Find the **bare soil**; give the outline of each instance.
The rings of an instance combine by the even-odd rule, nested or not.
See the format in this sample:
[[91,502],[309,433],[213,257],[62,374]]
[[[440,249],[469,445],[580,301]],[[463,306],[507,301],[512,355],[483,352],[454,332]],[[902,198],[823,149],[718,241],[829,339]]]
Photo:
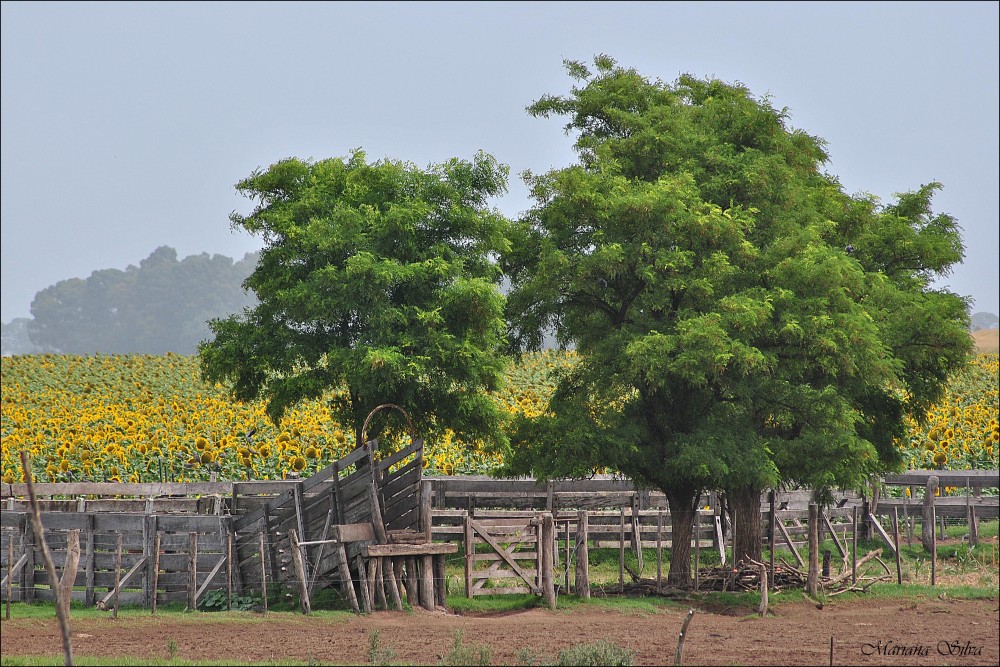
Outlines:
[[[492,665],[525,664],[519,651],[527,647],[537,659],[552,660],[561,649],[605,639],[637,651],[637,665],[673,665],[679,632],[688,607],[677,605],[646,613],[624,612],[582,604],[570,610],[533,610],[496,615],[459,615],[442,611],[380,612],[364,616],[322,614],[309,616],[287,613],[256,614],[249,612],[119,616],[78,619],[70,621],[75,656],[166,658],[171,640],[176,646],[176,655],[193,661],[224,660],[234,664],[290,659],[317,664],[368,664],[371,632],[379,630],[381,647],[394,650],[393,664],[435,665],[452,650],[456,632],[461,631],[464,646],[489,646]],[[834,639],[833,665],[997,665],[1000,661],[1000,600],[956,601],[945,596],[910,600],[862,598],[832,600],[820,610],[807,601],[782,604],[776,614],[761,618],[744,608],[699,609],[694,615],[684,646],[684,665],[830,665],[830,639]],[[0,654],[5,656],[62,654],[56,620],[16,619],[0,622]]]

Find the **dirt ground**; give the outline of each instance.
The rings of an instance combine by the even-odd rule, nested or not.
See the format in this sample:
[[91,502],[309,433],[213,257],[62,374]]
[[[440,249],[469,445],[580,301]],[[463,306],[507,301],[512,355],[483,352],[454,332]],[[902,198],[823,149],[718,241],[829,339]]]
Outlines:
[[[500,615],[458,615],[441,611],[380,612],[365,616],[242,613],[152,616],[146,614],[72,620],[71,629],[75,656],[168,657],[171,641],[176,645],[176,655],[194,661],[216,659],[236,664],[289,658],[317,664],[368,664],[371,632],[380,630],[381,647],[394,650],[393,663],[435,665],[451,651],[456,631],[462,632],[464,646],[489,645],[492,665],[524,664],[518,650],[529,647],[536,659],[551,660],[564,648],[605,639],[637,651],[637,665],[672,665],[686,608],[678,606],[647,613],[627,613],[591,606],[578,606],[571,610],[531,610]],[[689,665],[825,665],[830,664],[830,637],[834,638],[833,665],[997,665],[1000,661],[1000,601],[956,601],[945,597],[915,601],[859,599],[830,602],[821,611],[808,602],[782,604],[776,615],[760,618],[744,609],[699,609],[693,617],[684,646],[683,663]],[[60,654],[62,650],[56,620],[16,619],[0,622],[0,656]]]

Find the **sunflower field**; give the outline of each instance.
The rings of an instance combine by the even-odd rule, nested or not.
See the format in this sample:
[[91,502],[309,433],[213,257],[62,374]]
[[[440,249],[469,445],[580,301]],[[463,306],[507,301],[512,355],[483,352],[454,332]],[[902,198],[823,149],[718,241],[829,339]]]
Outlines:
[[[223,387],[201,382],[197,356],[89,355],[46,355],[4,356],[0,362],[0,474],[6,483],[23,481],[19,450],[30,452],[35,480],[46,482],[93,481],[137,482],[209,480],[214,472],[218,479],[283,479],[294,473],[304,477],[344,456],[355,447],[353,431],[330,417],[327,398],[304,402],[287,412],[279,428],[267,419],[264,402],[243,403],[232,400]],[[549,351],[530,355],[511,367],[508,388],[494,396],[508,412],[535,415],[543,409],[553,386],[550,370],[574,364],[576,354]],[[425,445],[425,472],[429,474],[483,474],[499,463],[498,456],[475,443],[462,443],[449,432]]]
[[[231,400],[224,388],[200,381],[197,356],[159,355],[31,355],[1,358],[0,365],[0,473],[4,482],[22,482],[19,453],[22,448],[30,452],[35,480],[49,482],[90,481],[152,482],[157,481],[203,481],[215,474],[217,479],[282,479],[294,474],[306,476],[348,453],[355,445],[352,431],[333,420],[327,407],[329,397],[299,404],[276,426],[267,419],[263,402],[242,403]],[[982,355],[952,379],[944,398],[930,410],[923,424],[912,423],[908,441],[900,443],[912,468],[998,468],[998,356]],[[509,367],[506,387],[493,396],[508,413],[541,414],[554,387],[554,371],[571,367],[577,360],[576,353],[549,351],[528,355]],[[426,474],[483,474],[499,463],[498,454],[448,433],[425,443]]]

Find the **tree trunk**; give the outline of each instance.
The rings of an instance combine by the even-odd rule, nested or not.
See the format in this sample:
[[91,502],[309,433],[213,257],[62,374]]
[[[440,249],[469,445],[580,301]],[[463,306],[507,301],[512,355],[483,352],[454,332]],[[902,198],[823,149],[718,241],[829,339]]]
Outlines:
[[753,487],[728,488],[727,495],[730,500],[730,508],[735,526],[733,537],[733,557],[735,562],[750,559],[760,562],[762,558],[761,497],[761,489]]
[[692,529],[696,512],[697,490],[677,487],[664,490],[669,507],[671,523],[671,545],[669,569],[667,580],[668,587],[680,589],[688,589],[692,587],[691,551]]

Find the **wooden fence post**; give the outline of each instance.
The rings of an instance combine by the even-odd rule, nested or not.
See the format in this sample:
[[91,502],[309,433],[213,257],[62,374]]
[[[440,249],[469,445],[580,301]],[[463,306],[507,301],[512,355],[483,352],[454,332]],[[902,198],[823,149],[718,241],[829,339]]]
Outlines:
[[433,555],[421,555],[420,574],[420,592],[421,604],[425,610],[433,611],[435,607],[434,576],[433,561]]
[[190,579],[188,595],[188,607],[190,611],[196,611],[197,607],[197,571],[198,549],[198,532],[189,532],[189,567]]
[[543,592],[547,605],[551,609],[555,609],[556,603],[553,574],[553,551],[554,521],[551,513],[545,513],[542,518],[542,584]]
[[[936,509],[932,503],[930,509],[930,519],[931,533],[930,537],[931,541],[931,586],[935,586],[936,584],[937,557],[936,548],[936,532],[934,528],[936,516]],[[937,481],[936,476],[931,478]]]
[[809,555],[808,573],[806,582],[807,592],[814,598],[816,597],[818,588],[819,568],[818,552],[819,548],[818,543],[818,507],[816,503],[811,502],[808,508],[809,516],[808,533]]
[[624,567],[625,535],[625,511],[623,506],[620,509],[619,559],[619,593],[624,593]]
[[858,507],[856,504],[852,509],[852,581],[852,585],[856,585],[857,581],[856,571],[857,567],[857,552],[858,530]]
[[577,515],[577,523],[576,546],[577,554],[575,587],[576,593],[581,599],[589,599],[591,595],[589,575],[589,554],[588,549],[589,515],[586,510],[580,510]]
[[893,510],[893,524],[894,542],[896,546],[895,553],[897,576],[897,584],[902,585],[901,564],[901,560],[899,538],[898,508],[894,507]]
[[85,584],[85,605],[92,608],[95,604],[95,588],[94,584],[95,572],[95,518],[93,514],[87,514],[85,518],[84,528],[85,532],[84,536],[85,542],[84,552]]
[[308,584],[301,550],[296,529],[293,528],[288,530],[289,542],[295,573],[299,584],[300,594],[300,608],[303,614],[308,614],[311,612],[311,605],[308,590]]
[[662,592],[662,540],[663,518],[663,514],[662,510],[658,510],[657,515],[656,545],[657,561],[656,588],[657,593]]
[[156,514],[147,514],[143,517],[142,530],[142,554],[145,561],[142,577],[143,601],[144,606],[150,605],[150,596],[153,576],[151,570],[153,558],[152,559],[153,543],[156,532]]
[[695,510],[694,523],[695,544],[694,547],[694,590],[698,592],[700,584],[700,544],[701,522],[701,515],[699,510]]
[[155,538],[153,561],[153,572],[152,595],[151,606],[152,604],[152,615],[155,615],[157,604],[157,595],[159,576],[159,569],[161,545],[162,531],[157,531]]
[[[65,564],[58,585],[60,594],[57,598],[57,603],[63,605],[66,620],[70,619],[70,605],[80,560],[80,529],[67,530],[66,537],[67,543]],[[55,583],[52,588],[55,590]]]
[[933,547],[936,527],[934,506],[935,498],[935,493],[939,487],[939,479],[937,475],[933,475],[928,478],[925,489],[922,513],[922,534],[921,539],[923,546],[926,551],[931,551]]
[[970,525],[969,542],[971,546],[976,546],[979,540],[978,527],[978,520],[976,514],[976,509],[973,505],[970,509]]
[[113,618],[117,619],[118,615],[121,571],[121,566],[123,546],[123,536],[121,532],[117,532],[116,562],[113,604]]
[[769,561],[770,571],[772,582],[774,578],[775,558],[775,541],[776,519],[776,493],[774,489],[769,490],[769,544],[770,552]]
[[433,538],[432,503],[433,494],[431,482],[426,480],[421,481],[420,496],[420,522],[424,535],[424,541],[428,543],[432,542]]
[[232,533],[227,531],[226,534],[226,570],[227,592],[227,611],[232,611],[233,584],[233,575],[232,560],[233,548]]
[[[258,532],[259,540],[259,551],[261,563],[261,589],[263,612],[266,616],[268,607],[268,599],[266,577],[266,557],[265,540],[264,531]],[[344,567],[348,567],[345,561]]]
[[[474,564],[475,547],[471,522],[472,520],[468,513],[464,514],[463,529],[464,553],[465,566],[464,568],[466,597],[469,598],[473,597],[472,582],[472,571]],[[407,575],[407,583],[409,583],[410,574],[408,570]],[[407,595],[410,596],[410,590],[407,584]],[[413,606],[413,599],[409,601]]]
[[13,532],[12,532],[8,541],[8,558],[6,596],[5,620],[10,620],[11,616],[12,582],[12,577],[14,561]]

